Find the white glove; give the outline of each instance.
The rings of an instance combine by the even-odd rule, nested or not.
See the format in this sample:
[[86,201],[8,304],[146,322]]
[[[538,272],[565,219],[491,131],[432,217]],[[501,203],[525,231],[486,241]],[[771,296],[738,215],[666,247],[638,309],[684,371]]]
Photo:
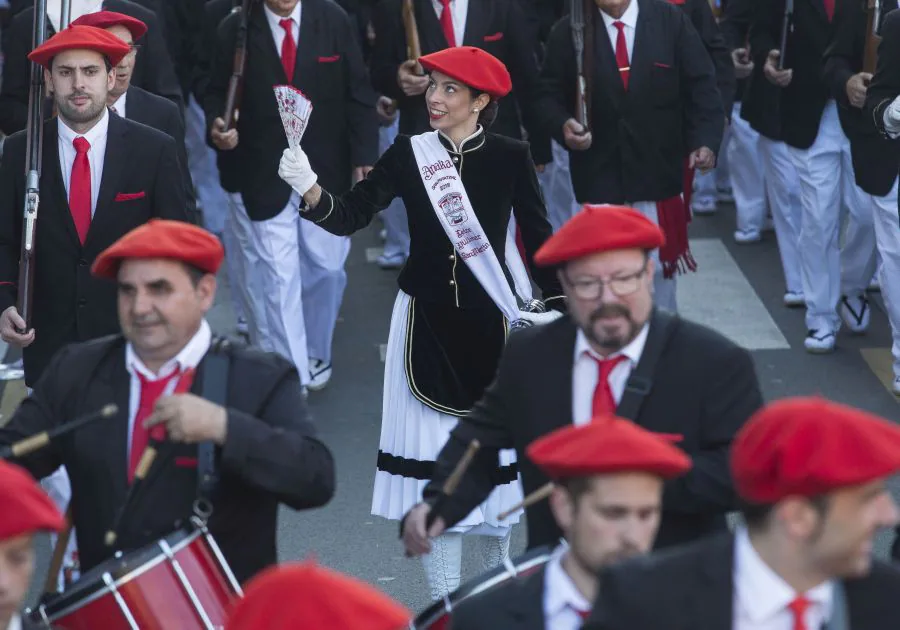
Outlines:
[[278,173],[281,178],[299,193],[303,195],[311,189],[317,180],[317,176],[311,168],[308,158],[305,153],[299,146],[294,149],[288,148],[284,150],[282,157],[280,161]]

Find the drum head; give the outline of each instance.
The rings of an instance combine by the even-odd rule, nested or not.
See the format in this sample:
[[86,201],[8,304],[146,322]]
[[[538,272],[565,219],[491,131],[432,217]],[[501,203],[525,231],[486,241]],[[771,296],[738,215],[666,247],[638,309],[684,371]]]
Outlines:
[[[65,592],[50,597],[45,604],[44,613],[52,620],[66,614],[71,609],[83,606],[104,593],[108,588],[103,579],[103,575],[108,573],[116,583],[133,579],[166,558],[156,541],[134,551],[122,553],[103,562],[80,576],[78,580]],[[173,550],[181,549],[203,533],[192,528],[184,528],[175,532],[160,540],[165,540]],[[41,622],[40,609],[31,614],[33,621]]]
[[415,630],[444,630],[448,625],[453,608],[461,602],[466,599],[488,591],[519,577],[527,576],[543,567],[549,560],[554,549],[548,546],[542,546],[534,549],[511,561],[516,572],[510,572],[507,566],[503,565],[481,575],[463,585],[456,591],[447,596],[447,601],[437,601],[415,618],[413,625]]

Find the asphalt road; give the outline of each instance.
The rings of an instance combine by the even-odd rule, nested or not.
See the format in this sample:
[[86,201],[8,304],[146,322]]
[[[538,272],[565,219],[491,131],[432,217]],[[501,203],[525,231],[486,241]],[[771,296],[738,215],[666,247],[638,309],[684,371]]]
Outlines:
[[[349,281],[335,338],[333,380],[325,391],[310,394],[310,403],[315,422],[337,459],[338,483],[336,498],[324,509],[301,513],[283,509],[279,527],[279,549],[282,562],[314,556],[319,562],[372,583],[419,613],[428,603],[421,562],[403,557],[396,524],[369,515],[381,410],[383,347],[387,340],[390,313],[396,292],[395,273],[380,270],[373,262],[380,246],[377,223],[355,236],[347,267]],[[770,232],[761,244],[737,245],[730,239],[734,226],[733,208],[725,205],[716,216],[695,218],[691,228],[692,247],[701,267],[697,273],[679,279],[679,307],[683,315],[715,327],[752,350],[766,399],[795,395],[820,394],[832,399],[857,406],[896,420],[900,408],[885,384],[890,382],[890,330],[877,294],[871,329],[865,336],[853,337],[841,334],[835,354],[814,357],[803,350],[803,310],[789,310],[781,305],[784,288],[774,237]],[[227,282],[223,282],[222,294],[209,319],[218,332],[232,332],[233,318],[227,297]],[[2,412],[9,413],[23,393],[22,383],[10,382],[2,398]],[[524,545],[524,526],[519,525],[514,532],[513,554],[520,552]],[[477,575],[476,563],[467,556],[463,579]],[[878,553],[886,553],[888,536],[879,539]],[[42,544],[41,564],[47,561],[46,544]]]

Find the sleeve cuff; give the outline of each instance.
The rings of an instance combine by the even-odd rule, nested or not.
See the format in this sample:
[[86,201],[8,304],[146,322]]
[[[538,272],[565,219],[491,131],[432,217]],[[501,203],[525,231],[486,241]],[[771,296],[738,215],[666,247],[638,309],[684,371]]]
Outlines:
[[900,123],[893,120],[889,114],[890,112],[890,105],[889,105],[883,109],[882,119],[885,133],[889,138],[894,139],[900,137]]
[[[318,224],[323,222],[330,217],[334,209],[334,200],[331,194],[323,189],[322,194],[323,196],[316,208],[311,209],[301,195],[300,209],[301,217]],[[328,205],[325,204],[325,196],[328,200]]]

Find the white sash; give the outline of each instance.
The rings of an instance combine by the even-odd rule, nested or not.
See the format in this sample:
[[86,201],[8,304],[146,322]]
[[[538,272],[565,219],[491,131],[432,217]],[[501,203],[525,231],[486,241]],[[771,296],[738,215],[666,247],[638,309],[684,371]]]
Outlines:
[[496,254],[486,236],[474,211],[460,177],[447,151],[440,141],[437,130],[410,137],[411,143],[422,181],[440,223],[455,249],[486,292],[511,324],[523,318],[516,298],[510,287]]

